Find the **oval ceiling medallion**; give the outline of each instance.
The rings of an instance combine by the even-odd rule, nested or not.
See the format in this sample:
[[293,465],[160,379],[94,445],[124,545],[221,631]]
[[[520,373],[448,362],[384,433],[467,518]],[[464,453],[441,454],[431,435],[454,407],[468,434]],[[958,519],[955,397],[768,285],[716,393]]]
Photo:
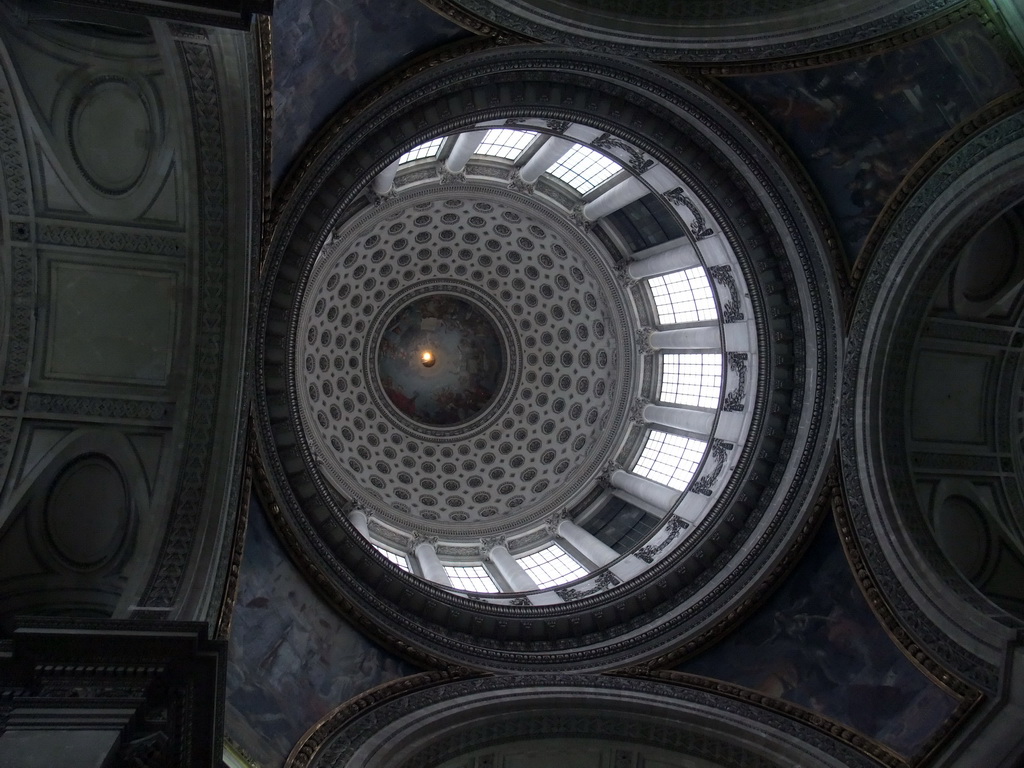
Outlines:
[[124,194],[133,188],[143,176],[151,155],[152,127],[148,106],[141,93],[131,82],[118,78],[103,78],[84,87],[72,103],[68,127],[69,145],[78,168],[94,187],[107,194]]

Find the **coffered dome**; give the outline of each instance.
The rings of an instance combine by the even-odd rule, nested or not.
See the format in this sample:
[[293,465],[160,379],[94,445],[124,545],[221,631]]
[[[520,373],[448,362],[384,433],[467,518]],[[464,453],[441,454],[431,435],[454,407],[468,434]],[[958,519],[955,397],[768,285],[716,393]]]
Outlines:
[[295,179],[275,235],[263,307],[260,414],[276,519],[297,558],[337,602],[418,653],[491,668],[601,668],[623,655],[666,653],[718,625],[751,590],[765,588],[800,538],[823,479],[836,399],[830,367],[837,364],[836,298],[820,232],[791,175],[718,99],[650,70],[599,57],[507,48],[464,56],[429,72],[415,72],[355,116],[341,115]]
[[[312,274],[301,322],[306,329],[298,374],[308,432],[318,450],[324,472],[339,493],[398,529],[457,540],[512,532],[584,496],[618,444],[636,388],[634,322],[623,291],[593,244],[566,219],[532,197],[481,183],[418,189],[361,212],[336,230]],[[422,352],[431,352],[434,365],[422,365]]]

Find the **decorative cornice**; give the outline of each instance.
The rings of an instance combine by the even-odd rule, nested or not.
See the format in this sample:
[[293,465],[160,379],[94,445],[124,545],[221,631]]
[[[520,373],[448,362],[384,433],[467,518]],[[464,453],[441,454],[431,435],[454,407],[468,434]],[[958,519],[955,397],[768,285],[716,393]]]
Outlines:
[[265,274],[271,240],[273,214],[272,151],[273,121],[273,51],[272,24],[269,17],[260,15],[256,20],[256,29],[255,54],[259,68],[259,92],[261,98],[257,101],[259,113],[258,118],[262,124],[263,133],[261,182],[262,206],[260,213],[261,225],[261,237],[258,251],[259,255],[258,275],[262,278]]
[[[573,29],[567,18],[555,16],[556,24],[542,24],[494,0],[422,0],[428,5],[467,29],[497,42],[539,40],[580,50],[595,49],[636,60],[668,62],[687,73],[722,74],[775,71],[820,66],[863,56],[929,36],[965,19],[976,18],[990,28],[997,28],[1000,24],[981,0],[919,0],[902,4],[890,13],[882,13],[861,23],[847,26],[835,20],[829,25],[818,24],[804,29],[791,29],[777,36],[762,30],[757,42],[741,36],[733,37],[717,34],[702,36],[699,31],[679,32],[686,44],[673,46],[656,37],[645,40],[641,37],[616,39],[608,34],[595,38]],[[728,29],[719,23],[714,30]],[[743,6],[744,13],[749,14],[749,7]]]
[[[600,738],[625,723],[632,742],[721,761],[726,754],[735,768],[779,768],[774,751],[786,743],[830,756],[834,763],[859,768],[884,765],[902,768],[889,751],[840,725],[811,715],[798,708],[711,680],[669,673],[641,675],[578,675],[558,673],[504,676],[441,675],[426,673],[397,680],[371,691],[338,708],[315,725],[292,750],[285,768],[355,768],[353,761],[367,742],[401,726],[408,735],[407,717],[415,711],[422,732],[410,734],[423,746],[409,766],[437,765],[480,745],[546,736],[554,727],[563,736]],[[473,727],[433,727],[445,717],[445,711],[466,702],[481,702]],[[737,741],[735,731],[708,734],[702,725],[690,731],[691,717],[712,718],[726,716],[746,734]],[[575,690],[588,700],[607,703],[592,713],[567,713],[564,718],[544,708],[561,708]],[[642,699],[659,711],[653,718],[618,711],[615,702],[626,692],[632,702]],[[501,713],[492,704],[498,700],[506,702],[529,701],[529,706]],[[665,715],[670,712],[678,713],[677,723],[666,726]],[[748,745],[764,740],[774,746],[758,749]]]
[[204,43],[177,41],[176,48],[187,78],[187,86],[197,144],[197,168],[199,196],[198,301],[196,324],[201,330],[196,343],[189,430],[191,437],[184,451],[175,504],[172,508],[156,562],[140,606],[171,608],[187,570],[195,534],[200,519],[214,438],[211,426],[216,421],[222,374],[223,337],[226,314],[224,284],[227,272],[227,238],[225,234],[228,201],[221,94],[217,77],[217,64],[211,45]]

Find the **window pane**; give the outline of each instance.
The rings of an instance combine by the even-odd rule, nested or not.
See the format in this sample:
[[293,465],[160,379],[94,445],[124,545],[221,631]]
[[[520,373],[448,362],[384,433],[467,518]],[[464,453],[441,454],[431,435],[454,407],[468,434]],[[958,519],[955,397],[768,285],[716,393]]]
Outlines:
[[407,558],[402,555],[394,553],[374,544],[375,548],[390,561],[406,572],[411,572]]
[[401,164],[425,158],[433,157],[437,155],[446,137],[441,137],[429,141],[414,148],[400,157],[399,162]]
[[642,453],[632,471],[636,474],[666,485],[680,491],[684,491],[695,473],[698,465],[706,450],[706,442],[660,431],[652,431],[649,435]]
[[570,582],[587,575],[588,571],[556,544],[551,545],[537,553],[516,559],[518,563],[528,573],[539,588],[545,588]]
[[710,408],[717,408],[720,401],[722,377],[722,355],[717,353],[711,354],[688,353],[684,354],[666,354],[662,354],[662,374],[659,398],[664,402]]
[[650,278],[649,282],[660,323],[664,325],[711,320],[717,319],[717,312],[711,287],[703,267],[696,267],[664,275]]
[[444,569],[454,587],[468,591],[494,593],[500,591],[497,586],[482,566],[451,566],[445,565]]
[[582,145],[575,145],[548,170],[551,174],[567,183],[579,192],[585,194],[616,174],[622,169],[617,163],[598,152]]
[[515,161],[526,147],[535,139],[538,134],[534,132],[505,129],[491,129],[487,133],[477,150],[477,154],[493,156]]

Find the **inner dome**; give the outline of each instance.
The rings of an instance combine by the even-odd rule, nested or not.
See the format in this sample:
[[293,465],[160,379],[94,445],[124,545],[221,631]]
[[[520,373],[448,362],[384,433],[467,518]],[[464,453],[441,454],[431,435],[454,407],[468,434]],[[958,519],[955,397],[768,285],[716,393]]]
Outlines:
[[[376,538],[405,549],[416,536],[438,536],[476,557],[482,537],[540,535],[550,517],[587,500],[629,425],[628,410],[636,396],[635,323],[623,286],[587,235],[542,200],[486,184],[467,183],[442,187],[427,184],[355,212],[337,228],[319,256],[304,303],[297,371],[305,409],[306,438],[316,453],[320,471],[343,499],[370,514]],[[433,365],[423,365],[423,352],[433,355]]]
[[418,299],[399,310],[388,323],[379,344],[377,355],[378,373],[383,391],[392,404],[410,418],[429,425],[446,426],[467,422],[482,413],[493,400],[503,377],[505,358],[497,329],[482,309],[466,300],[451,295],[435,294]]

